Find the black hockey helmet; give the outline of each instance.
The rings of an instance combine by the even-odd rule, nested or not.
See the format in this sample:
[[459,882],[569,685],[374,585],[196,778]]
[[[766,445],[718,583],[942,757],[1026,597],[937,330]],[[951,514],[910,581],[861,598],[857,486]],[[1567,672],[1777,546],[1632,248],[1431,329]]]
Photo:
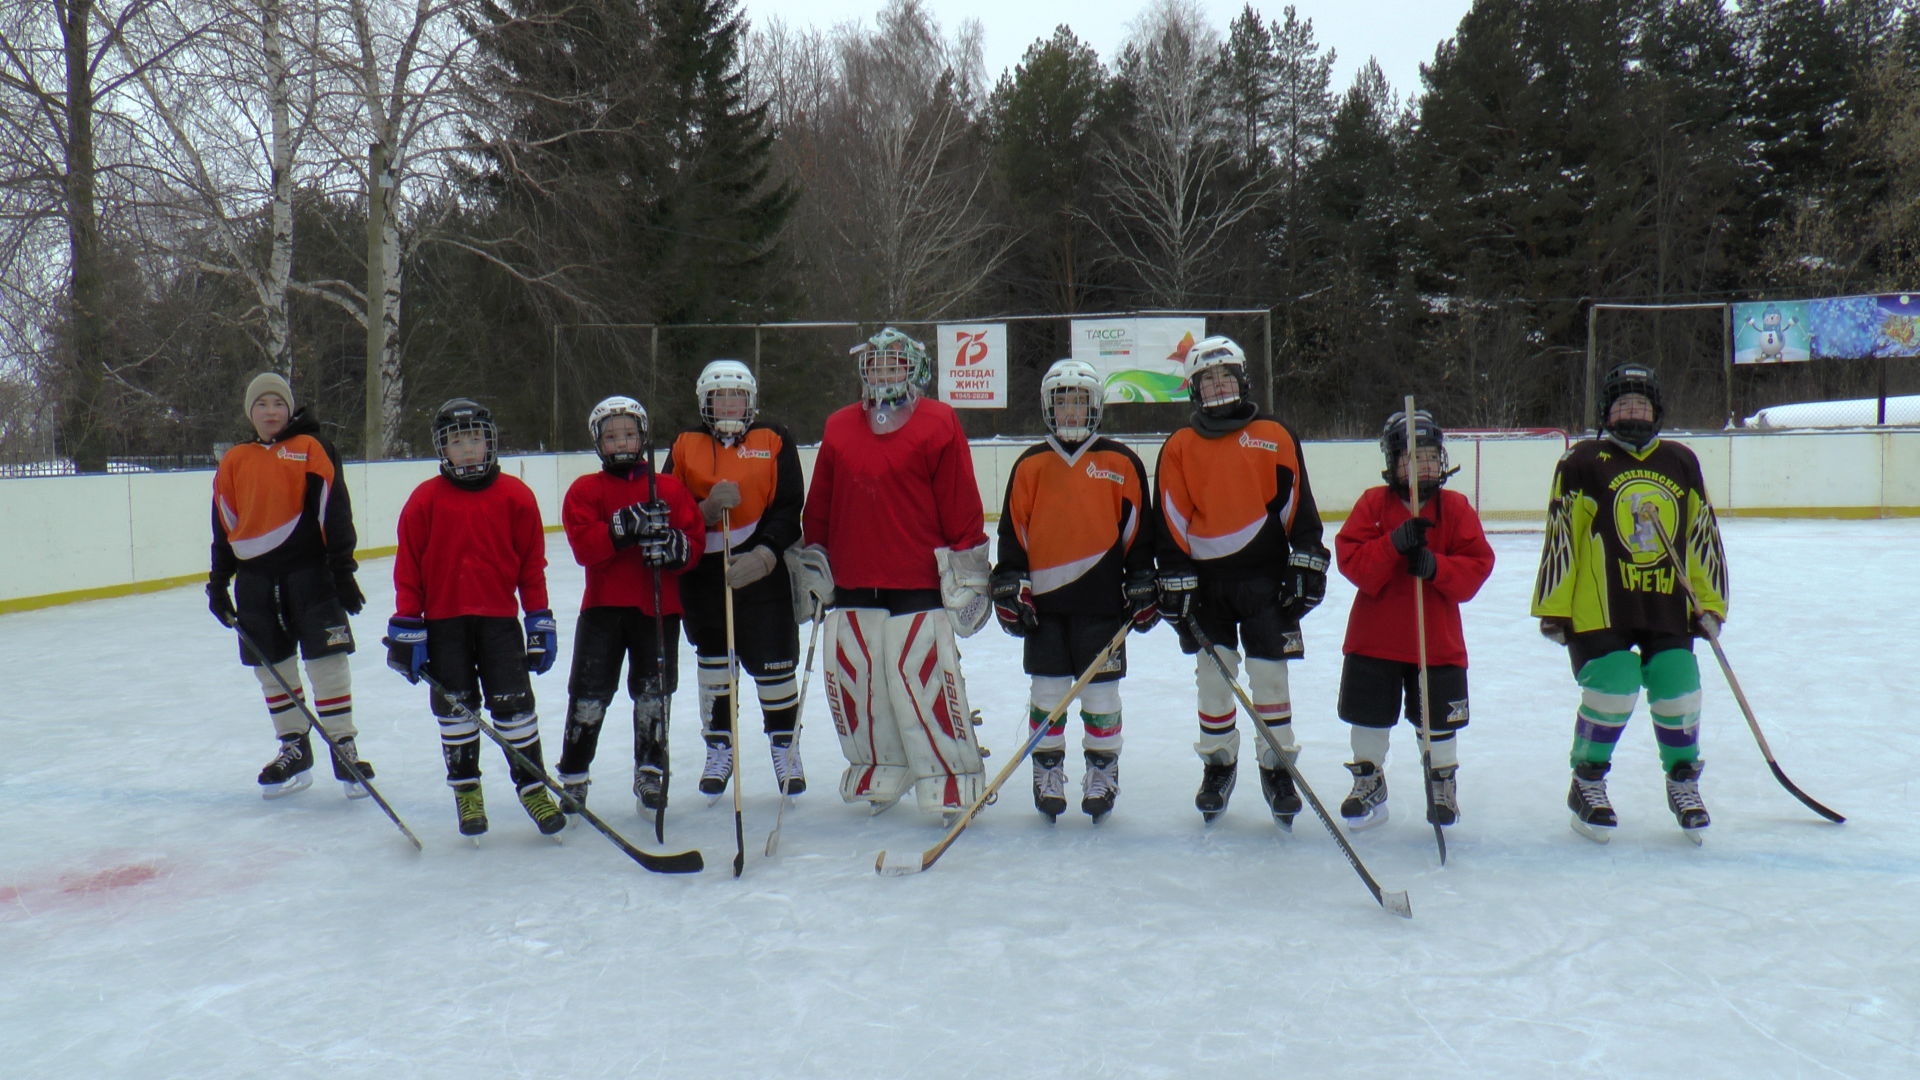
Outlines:
[[[1620,442],[1641,449],[1651,443],[1660,430],[1664,412],[1664,405],[1657,377],[1653,369],[1644,363],[1629,361],[1615,366],[1606,373],[1602,380],[1599,427]],[[1609,420],[1614,405],[1619,399],[1631,394],[1644,395],[1652,405],[1653,420],[1627,420],[1616,423]]]
[[[452,398],[438,407],[432,422],[433,444],[440,461],[440,472],[454,483],[463,487],[480,488],[490,483],[499,472],[497,430],[487,408],[468,398]],[[485,452],[481,462],[455,465],[448,458],[448,444],[455,436],[470,432],[479,434],[484,441]]]
[[[1408,421],[1405,411],[1396,411],[1385,421],[1379,439],[1385,466],[1381,474],[1388,487],[1403,499],[1408,497],[1407,479],[1402,457],[1406,453]],[[1416,446],[1437,448],[1439,455],[1439,474],[1430,480],[1422,477],[1419,486],[1422,499],[1429,499],[1459,469],[1450,469],[1445,444],[1444,431],[1428,410],[1415,409],[1412,419]]]

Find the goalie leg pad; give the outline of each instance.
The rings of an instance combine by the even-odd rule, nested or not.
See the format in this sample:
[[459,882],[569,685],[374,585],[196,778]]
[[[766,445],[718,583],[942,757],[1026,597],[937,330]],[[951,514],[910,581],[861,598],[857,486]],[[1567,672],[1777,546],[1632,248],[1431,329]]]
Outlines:
[[884,649],[888,613],[883,609],[856,608],[832,610],[825,626],[831,649],[825,668],[826,691],[835,729],[848,764],[840,783],[841,798],[848,803],[866,799],[877,813],[896,802],[913,780],[887,688],[887,666]]
[[900,738],[917,784],[918,803],[923,811],[943,813],[966,809],[984,792],[984,765],[972,726],[952,625],[935,612],[918,612],[886,619],[888,686]]

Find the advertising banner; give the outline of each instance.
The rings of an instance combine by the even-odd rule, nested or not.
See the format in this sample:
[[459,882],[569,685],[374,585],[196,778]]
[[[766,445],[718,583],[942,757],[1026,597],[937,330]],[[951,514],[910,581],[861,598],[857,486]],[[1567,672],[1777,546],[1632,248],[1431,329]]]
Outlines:
[[1812,357],[1812,326],[1807,309],[1810,305],[1803,301],[1732,304],[1734,363],[1739,364],[1759,364],[1809,361]]
[[955,408],[1007,408],[1007,365],[1006,328],[1004,323],[942,324],[937,327],[938,399]]
[[1774,363],[1826,359],[1908,358],[1920,356],[1920,294],[1882,294],[1799,301],[1772,301],[1731,305],[1735,364]]
[[1183,316],[1085,320],[1072,320],[1072,359],[1088,362],[1102,375],[1105,402],[1184,402],[1189,398],[1181,368],[1188,350],[1206,335],[1205,318]]

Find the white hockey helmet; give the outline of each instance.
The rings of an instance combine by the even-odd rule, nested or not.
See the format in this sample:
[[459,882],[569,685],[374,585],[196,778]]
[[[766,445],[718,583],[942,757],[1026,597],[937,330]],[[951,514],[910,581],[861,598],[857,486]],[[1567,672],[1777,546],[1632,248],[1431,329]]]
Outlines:
[[[1088,362],[1064,358],[1053,363],[1041,379],[1042,414],[1045,424],[1057,439],[1077,443],[1090,438],[1098,431],[1102,409],[1104,390],[1098,371]],[[1084,405],[1078,417],[1069,415],[1063,423],[1061,406]]]
[[604,424],[613,417],[625,415],[633,418],[637,422],[642,448],[649,443],[650,427],[646,410],[637,400],[624,396],[616,395],[604,399],[591,410],[588,420],[588,426],[595,450],[605,466],[612,468],[629,468],[639,460],[640,452],[606,453],[601,446],[601,431]]
[[857,358],[863,391],[863,399],[869,407],[885,407],[898,405],[913,399],[931,378],[931,361],[924,345],[893,327],[887,327],[849,352]]
[[[732,438],[743,434],[752,423],[757,412],[757,381],[749,368],[737,359],[717,359],[705,366],[696,380],[696,395],[701,418],[714,435],[724,438]],[[738,391],[744,394],[744,409],[738,416],[721,416],[715,406],[714,394],[719,391]]]
[[[1227,336],[1214,335],[1195,343],[1188,351],[1183,363],[1183,373],[1193,398],[1203,410],[1210,411],[1233,408],[1250,396],[1250,386],[1246,370],[1246,355],[1240,345]],[[1232,377],[1234,388],[1230,390],[1218,389],[1210,396],[1203,396],[1197,382],[1200,373],[1219,368]]]

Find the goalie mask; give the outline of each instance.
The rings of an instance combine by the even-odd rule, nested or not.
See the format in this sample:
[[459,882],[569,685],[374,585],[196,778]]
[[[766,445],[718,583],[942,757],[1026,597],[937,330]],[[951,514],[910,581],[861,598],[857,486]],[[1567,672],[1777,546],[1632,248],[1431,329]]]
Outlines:
[[736,440],[746,432],[757,414],[757,382],[750,369],[739,360],[721,359],[707,364],[696,380],[696,393],[701,418],[711,433],[724,442]]
[[1051,365],[1041,379],[1042,412],[1045,425],[1059,442],[1076,445],[1091,438],[1098,432],[1102,408],[1103,389],[1100,377],[1091,364],[1071,359],[1062,359]]
[[887,327],[864,343],[849,350],[857,359],[862,387],[862,403],[874,433],[884,434],[901,428],[910,417],[921,388],[930,380],[931,364],[924,345],[892,327]]
[[[640,403],[630,397],[614,396],[600,401],[590,412],[588,424],[594,447],[605,468],[611,471],[622,471],[632,468],[639,460],[649,438],[649,425],[646,411]],[[621,417],[631,418],[635,431],[627,433],[625,424],[615,424],[612,432],[606,432],[609,422]]]
[[1189,350],[1183,363],[1183,371],[1191,398],[1206,416],[1225,417],[1239,413],[1251,394],[1244,350],[1229,337],[1215,335],[1197,342]]
[[432,421],[432,439],[442,475],[457,485],[472,489],[486,487],[498,473],[497,431],[489,410],[470,399],[455,398],[441,404]]
[[[1643,363],[1627,362],[1613,367],[1603,378],[1601,401],[1601,430],[1622,445],[1635,449],[1643,449],[1652,443],[1658,434],[1664,410],[1659,384],[1653,369]],[[1637,396],[1645,402],[1631,400]]]
[[[1427,410],[1417,408],[1412,415],[1415,438],[1415,459],[1420,497],[1424,501],[1431,500],[1440,488],[1459,469],[1449,469],[1443,430]],[[1381,476],[1390,489],[1402,499],[1410,499],[1405,458],[1407,443],[1407,414],[1403,411],[1397,411],[1388,418],[1378,439],[1386,463]]]

